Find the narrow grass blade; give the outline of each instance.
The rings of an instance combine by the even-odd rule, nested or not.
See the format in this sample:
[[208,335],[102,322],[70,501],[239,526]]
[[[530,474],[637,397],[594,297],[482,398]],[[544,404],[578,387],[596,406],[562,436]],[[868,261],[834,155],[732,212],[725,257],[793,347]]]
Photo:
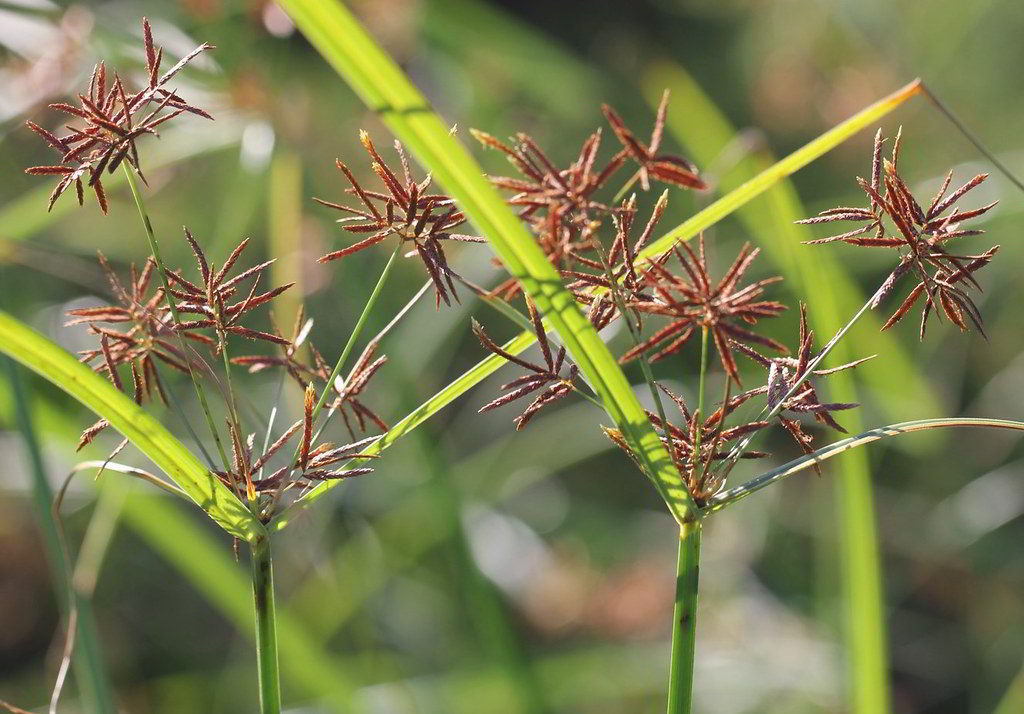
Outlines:
[[937,429],[968,427],[1024,431],[1024,421],[964,417],[962,418],[929,419],[904,422],[872,429],[836,442],[762,474],[742,485],[723,492],[712,498],[701,510],[706,513],[718,511],[782,479],[861,446],[887,438],[904,434]]
[[333,0],[285,0],[281,3],[300,29],[372,110],[376,111],[450,193],[493,247],[509,273],[519,281],[560,337],[636,454],[642,459],[653,483],[679,522],[692,520],[697,509],[616,361],[562,283],[559,276],[532,237],[484,176],[481,168],[461,146],[390,57],[383,52],[343,5]]
[[14,399],[15,412],[14,421],[21,432],[30,465],[33,500],[53,579],[56,596],[66,613],[69,607],[68,598],[74,598],[77,612],[76,645],[72,660],[77,684],[86,711],[101,714],[115,710],[114,701],[99,641],[98,630],[90,603],[70,587],[72,576],[67,567],[53,510],[54,494],[46,475],[46,469],[22,377],[18,372],[18,368],[10,357],[1,357]]
[[203,466],[195,456],[155,419],[102,377],[96,374],[60,347],[4,312],[0,311],[0,350],[53,383],[59,388],[105,419],[149,458],[186,492],[193,501],[230,534],[246,541],[265,533],[265,529],[240,501]]

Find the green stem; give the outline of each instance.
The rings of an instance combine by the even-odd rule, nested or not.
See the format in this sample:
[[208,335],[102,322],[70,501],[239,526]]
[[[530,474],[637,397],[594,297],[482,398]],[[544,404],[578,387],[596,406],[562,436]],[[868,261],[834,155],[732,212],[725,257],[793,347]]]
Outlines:
[[256,645],[259,681],[260,714],[281,714],[281,694],[272,561],[270,540],[268,536],[260,536],[251,543],[251,564],[253,593],[255,613]]
[[321,410],[341,370],[356,342],[386,282],[402,246],[401,239],[391,255],[365,305],[335,365],[324,389],[313,411],[314,421]]
[[[166,274],[166,269],[161,257],[151,222],[142,197],[128,164],[125,161],[122,165],[125,176],[144,227],[149,247],[157,268],[165,292],[165,296],[175,325],[181,324],[175,300],[171,292],[169,281]],[[230,463],[214,421],[204,389],[192,366],[192,362],[188,357],[188,349],[181,334],[174,330],[202,410],[217,447],[225,471],[231,473]]]
[[[699,415],[698,424],[704,418],[705,384],[706,380],[708,357],[708,338],[709,330],[707,326],[702,326],[701,353],[699,372],[697,416]],[[698,427],[695,432],[693,448],[694,462],[696,465],[700,460],[700,442],[702,429]]]
[[632,176],[618,191],[610,202],[610,205],[614,206],[620,203],[630,189],[640,177],[640,170],[637,170]]
[[668,714],[689,714],[691,708],[695,643],[695,632],[698,598],[699,566],[702,523],[698,520],[681,525],[678,555],[669,686],[667,709]]

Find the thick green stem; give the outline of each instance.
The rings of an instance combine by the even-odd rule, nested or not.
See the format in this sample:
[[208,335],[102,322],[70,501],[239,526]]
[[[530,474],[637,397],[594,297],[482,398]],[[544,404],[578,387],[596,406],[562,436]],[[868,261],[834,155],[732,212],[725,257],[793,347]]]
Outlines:
[[[122,165],[125,176],[144,227],[149,247],[164,289],[167,302],[175,325],[181,323],[175,299],[171,292],[170,285],[148,213],[142,197],[128,164],[125,161]],[[175,331],[185,364],[188,369],[202,410],[217,447],[225,471],[231,473],[231,466],[213,418],[205,392],[188,356],[188,349],[181,334]]]
[[695,632],[698,598],[699,566],[702,523],[698,520],[684,524],[681,528],[678,555],[669,686],[667,709],[668,714],[689,714],[691,708],[695,643]]
[[260,714],[281,714],[281,695],[272,562],[270,537],[260,536],[251,543],[251,563],[253,594],[255,612],[256,646],[259,681]]

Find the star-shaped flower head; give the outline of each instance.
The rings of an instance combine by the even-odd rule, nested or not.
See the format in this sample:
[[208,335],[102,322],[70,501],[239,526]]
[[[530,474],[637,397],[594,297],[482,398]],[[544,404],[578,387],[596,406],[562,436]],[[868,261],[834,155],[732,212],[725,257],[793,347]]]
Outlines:
[[338,220],[344,230],[354,233],[371,235],[347,247],[327,254],[317,260],[322,263],[342,258],[382,242],[395,235],[412,249],[406,255],[418,255],[426,267],[435,288],[437,306],[443,300],[447,306],[451,304],[451,298],[458,300],[451,270],[444,252],[442,241],[483,243],[483,238],[453,232],[467,221],[452,199],[444,195],[427,193],[431,183],[431,175],[419,182],[413,180],[405,152],[397,140],[394,145],[401,164],[401,173],[391,170],[380,155],[366,131],[360,131],[360,139],[372,162],[372,168],[385,186],[386,193],[364,189],[347,166],[338,159],[336,165],[352,186],[345,192],[357,196],[362,206],[355,208],[316,198],[318,203],[349,215]]
[[[769,425],[767,421],[756,421],[726,428],[724,421],[754,394],[750,391],[727,399],[707,418],[697,412],[691,412],[681,397],[660,384],[659,389],[672,400],[683,417],[683,422],[679,425],[663,423],[657,414],[647,410],[647,415],[673,459],[691,495],[698,506],[703,505],[722,488],[727,473],[723,471],[716,473],[712,466],[717,461],[724,460],[728,454],[726,446]],[[618,429],[605,428],[606,435],[640,465],[633,452]],[[741,458],[754,459],[767,456],[765,452],[746,451]]]
[[[326,389],[332,369],[311,341],[306,340],[312,325],[312,320],[304,320],[304,309],[300,307],[291,338],[280,346],[280,355],[244,355],[231,358],[231,362],[247,367],[251,374],[270,368],[282,368],[305,390],[312,384],[322,385]],[[351,438],[355,439],[353,420],[361,433],[366,433],[369,423],[375,424],[383,433],[389,429],[388,424],[371,408],[364,401],[364,393],[373,377],[388,362],[385,355],[375,356],[380,343],[375,340],[370,342],[344,379],[339,376],[331,387],[334,393],[326,403],[328,409],[339,411]],[[301,352],[304,344],[308,346],[309,357],[304,359]]]
[[882,156],[883,137],[880,129],[875,138],[870,182],[858,177],[857,182],[868,196],[869,206],[865,208],[841,207],[827,210],[814,217],[797,222],[807,224],[855,221],[864,224],[852,230],[808,243],[815,244],[842,242],[863,246],[896,248],[900,253],[899,263],[874,296],[872,307],[876,307],[890,294],[901,277],[909,273],[916,276],[918,283],[881,329],[888,329],[901,320],[923,296],[924,300],[920,324],[920,338],[924,338],[928,318],[934,312],[938,320],[941,311],[964,332],[970,322],[984,335],[980,312],[967,291],[971,287],[981,289],[973,274],[988,263],[999,249],[998,245],[978,255],[960,255],[950,252],[945,245],[949,240],[979,234],[984,231],[962,227],[964,222],[982,215],[995,206],[995,202],[974,209],[964,210],[953,207],[961,198],[984,181],[988,175],[980,173],[947,195],[952,179],[952,169],[946,176],[939,190],[925,210],[913,195],[897,169],[901,140],[901,131],[895,138],[890,160]]
[[[667,206],[668,190],[659,197],[649,219],[638,237],[634,241],[632,234],[637,211],[635,195],[625,200],[613,216],[616,229],[616,236],[609,250],[598,249],[596,260],[585,259],[580,269],[562,271],[563,276],[572,281],[566,286],[581,303],[590,305],[592,312],[601,316],[595,323],[596,330],[602,328],[617,312],[619,304],[626,304],[632,301],[650,300],[651,296],[645,292],[646,285],[645,278],[651,267],[638,271],[636,267],[637,255],[650,239]],[[653,262],[662,263],[670,257],[667,252]],[[641,328],[642,320],[638,319]]]
[[639,165],[638,176],[643,190],[649,190],[651,179],[681,187],[702,190],[707,190],[708,186],[699,176],[698,168],[691,162],[680,156],[659,153],[664,127],[669,97],[669,90],[665,89],[657,113],[649,144],[642,143],[625,124],[617,112],[607,104],[602,105],[602,110],[617,137],[624,147],[623,151],[635,162]]
[[802,431],[800,423],[797,419],[785,416],[786,411],[795,415],[811,414],[816,421],[842,433],[847,431],[832,417],[832,412],[851,409],[860,405],[853,403],[822,403],[810,378],[814,376],[826,376],[855,367],[871,359],[874,355],[828,369],[815,369],[808,375],[808,367],[821,352],[813,352],[813,331],[808,329],[806,305],[800,304],[799,349],[797,357],[767,357],[746,345],[732,340],[730,345],[768,370],[767,384],[744,393],[750,396],[766,393],[768,402],[767,407],[771,410],[781,403],[779,418],[782,425],[806,454],[813,453],[812,436]]
[[109,83],[105,65],[101,62],[95,66],[85,94],[78,94],[79,104],[55,103],[48,106],[85,122],[79,127],[67,127],[70,133],[59,136],[30,121],[25,123],[61,156],[59,164],[30,167],[25,171],[30,174],[59,176],[59,180],[49,199],[49,207],[74,184],[80,205],[84,200],[83,180],[93,189],[102,211],[106,214],[108,205],[101,179],[104,172],[111,173],[125,160],[145,182],[136,143],[139,138],[147,134],[157,135],[157,127],[187,111],[212,120],[206,111],[185,101],[168,83],[187,64],[202,52],[213,47],[205,43],[195,48],[164,73],[160,73],[163,50],[155,47],[150,23],[144,18],[142,24],[147,66],[148,85],[135,93],[128,90],[117,73]]
[[[116,302],[110,305],[69,310],[66,326],[86,324],[90,332],[98,336],[107,346],[81,351],[82,362],[96,363],[93,368],[100,373],[109,373],[111,366],[129,364],[137,374],[144,394],[151,398],[154,392],[166,403],[166,394],[156,366],[158,362],[184,373],[188,372],[187,359],[173,338],[169,316],[165,311],[164,288],[158,287],[149,294],[156,265],[151,257],[140,272],[132,265],[130,284],[126,289],[104,256],[100,253],[99,261],[108,279]],[[202,334],[186,333],[187,338],[208,345],[213,343],[212,339]]]
[[486,350],[526,369],[529,373],[500,386],[505,393],[479,409],[481,413],[503,406],[535,392],[542,390],[515,421],[517,430],[522,430],[539,410],[569,394],[574,388],[578,373],[578,367],[566,359],[566,350],[563,346],[553,355],[543,327],[542,321],[532,301],[527,300],[527,305],[544,361],[543,364],[535,364],[512,354],[503,349],[487,336],[481,325],[474,320],[472,329]]
[[619,362],[626,363],[645,353],[656,350],[649,360],[653,362],[678,352],[696,331],[707,327],[713,340],[726,373],[739,385],[740,377],[728,340],[756,343],[785,354],[787,349],[775,340],[758,334],[739,323],[753,325],[761,318],[778,316],[786,307],[781,303],[762,299],[765,286],[780,281],[781,277],[766,278],[740,288],[740,279],[760,252],[748,244],[744,245],[734,262],[719,282],[714,283],[709,274],[703,237],[700,237],[698,254],[686,243],[682,243],[683,253],[677,247],[674,252],[683,269],[683,275],[675,275],[665,265],[654,263],[643,280],[653,293],[653,299],[634,299],[627,306],[642,313],[667,317],[670,322],[623,355]]
[[[507,144],[488,134],[474,129],[470,132],[483,146],[503,153],[520,174],[522,178],[489,177],[496,187],[513,192],[506,202],[519,210],[520,217],[527,221],[550,262],[561,271],[570,270],[580,262],[591,262],[585,257],[594,250],[593,231],[601,216],[609,211],[608,207],[593,196],[626,160],[626,152],[620,151],[598,170],[596,162],[601,140],[600,129],[591,134],[583,144],[577,157],[567,169],[560,169],[528,134],[519,133]],[[518,282],[513,279],[494,290],[508,299],[519,292]]]
[[[179,313],[199,315],[198,319],[183,321],[174,326],[177,331],[187,334],[211,328],[216,336],[214,350],[217,355],[224,346],[228,333],[287,346],[289,341],[277,334],[251,329],[240,324],[241,317],[250,311],[269,302],[291,287],[293,282],[257,295],[257,290],[262,272],[275,261],[271,260],[253,266],[229,279],[228,275],[249,242],[248,238],[241,241],[227,258],[219,270],[208,262],[204,253],[190,231],[185,227],[185,237],[195,256],[201,274],[201,284],[194,283],[184,278],[181,273],[168,270],[166,274],[174,297],[178,300],[177,309]],[[251,280],[252,284],[244,298],[231,303],[242,285]]]
[[[218,471],[213,472],[226,484],[237,492],[244,485],[249,499],[260,493],[279,493],[294,487],[304,487],[320,481],[349,478],[372,472],[373,468],[358,466],[333,468],[337,463],[354,459],[378,458],[378,454],[361,451],[379,437],[370,437],[353,443],[337,446],[327,441],[314,447],[315,435],[312,415],[315,399],[315,389],[311,384],[305,391],[303,418],[293,424],[259,456],[255,458],[252,434],[244,442],[233,425],[229,426],[232,443],[232,463],[230,472]],[[262,475],[271,458],[300,433],[300,441],[294,459],[267,475]]]

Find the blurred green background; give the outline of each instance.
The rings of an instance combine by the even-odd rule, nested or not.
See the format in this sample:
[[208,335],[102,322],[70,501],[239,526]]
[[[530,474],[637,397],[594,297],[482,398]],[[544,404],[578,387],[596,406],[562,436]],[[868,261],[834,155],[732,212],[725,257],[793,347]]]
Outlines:
[[[476,414],[494,394],[506,369],[387,452],[373,475],[341,487],[277,539],[285,704],[293,712],[656,712],[663,706],[673,589],[675,530],[652,488],[596,429],[604,416],[584,401],[549,410],[515,434],[512,409]],[[526,130],[560,163],[571,160],[609,101],[643,134],[662,86],[673,89],[666,145],[699,161],[719,195],[772,156],[781,156],[919,75],[1011,169],[1024,174],[1022,3],[784,1],[521,3],[474,0],[379,0],[351,5],[449,122],[502,136]],[[85,333],[61,329],[63,311],[108,296],[94,253],[100,249],[122,270],[145,259],[145,243],[124,185],[110,182],[111,216],[65,197],[46,215],[47,186],[21,169],[50,160],[22,120],[51,124],[43,106],[79,86],[99,56],[136,74],[140,65],[139,16],[147,14],[168,54],[178,56],[202,40],[219,47],[180,76],[181,91],[217,116],[215,124],[187,117],[144,146],[149,208],[169,265],[190,262],[179,230],[186,223],[217,261],[244,235],[277,261],[277,281],[294,280],[315,321],[313,340],[333,361],[387,255],[385,246],[321,267],[313,259],[347,240],[310,196],[338,200],[343,186],[335,155],[369,175],[356,134],[363,127],[384,147],[391,138],[270,2],[217,0],[57,3],[46,0],[0,0],[0,297],[3,307],[73,350],[84,345]],[[888,442],[869,452],[883,559],[893,707],[896,712],[1020,712],[1024,654],[1024,452],[1013,435],[951,431]],[[225,537],[197,511],[109,474],[75,479],[63,509],[69,540],[82,557],[81,582],[95,581],[94,608],[102,650],[122,712],[254,712],[256,699],[247,577]],[[704,537],[695,704],[700,712],[843,712],[847,706],[836,526],[836,459],[818,477],[806,472],[711,519]],[[1003,251],[981,277],[988,340],[934,323],[922,345],[912,318],[881,340],[867,323],[849,337],[850,354],[882,353],[854,375],[863,409],[839,421],[874,426],[902,419],[963,414],[1020,419],[1024,393],[1022,195],[995,174],[968,205],[1000,199],[969,250],[1000,242]],[[0,396],[0,697],[26,707],[45,703],[60,658],[60,614],[30,491],[30,468],[5,378]],[[389,360],[366,401],[394,422],[484,355],[468,328],[473,314],[497,337],[513,334],[500,319],[469,299],[439,313],[425,300],[382,345]],[[827,311],[831,298],[816,293],[805,269],[836,270],[869,294],[884,274],[887,256],[845,246],[805,249],[803,279],[794,274],[795,234],[782,207],[763,198],[706,235],[717,270],[746,239],[765,248],[755,272],[790,276],[776,294]],[[913,187],[929,196],[950,166],[961,181],[992,166],[924,99],[918,97],[884,121],[887,134],[904,127],[903,173]],[[79,459],[102,458],[117,440],[111,433],[77,456],[73,445],[92,417],[49,385],[23,372],[50,481],[56,488]],[[869,171],[871,132],[866,130],[793,177],[802,215],[862,201],[852,179]],[[421,265],[404,260],[372,326],[381,327],[423,282]],[[460,272],[483,284],[501,280],[485,246],[469,246],[450,255]],[[693,351],[657,371],[691,396],[697,359]],[[260,376],[244,379],[246,398],[261,413],[274,402],[277,379]],[[710,199],[674,191],[662,228],[677,224]],[[793,310],[769,329],[791,343],[797,318]],[[773,464],[795,456],[785,438],[772,438]],[[194,422],[191,387],[178,379],[173,389]],[[504,161],[476,151],[488,170],[506,174]],[[61,711],[79,711],[73,683]],[[183,435],[181,420],[167,412],[165,422]],[[289,325],[295,303],[276,308]]]

